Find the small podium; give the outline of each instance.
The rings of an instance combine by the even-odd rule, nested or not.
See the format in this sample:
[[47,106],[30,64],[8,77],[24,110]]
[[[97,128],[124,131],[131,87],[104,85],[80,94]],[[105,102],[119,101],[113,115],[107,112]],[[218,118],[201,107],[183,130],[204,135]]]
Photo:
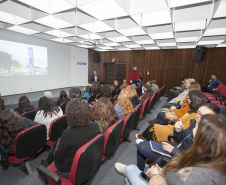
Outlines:
[[91,83],[95,83],[99,84],[101,82],[99,81],[94,81]]

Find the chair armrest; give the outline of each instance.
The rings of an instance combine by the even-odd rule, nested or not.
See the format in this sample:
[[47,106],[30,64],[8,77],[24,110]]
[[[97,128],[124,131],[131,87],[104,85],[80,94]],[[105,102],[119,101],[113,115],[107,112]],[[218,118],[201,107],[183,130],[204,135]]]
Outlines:
[[54,173],[43,166],[41,165],[39,165],[36,169],[41,177],[44,181],[46,185],[50,184],[49,183],[48,179],[47,178],[47,177],[51,179],[56,185],[60,185],[61,183],[61,178]]
[[171,141],[171,139],[174,139],[174,135],[173,134],[169,134],[171,135],[168,135],[168,141]]
[[164,156],[161,158],[160,165],[159,163],[160,167],[164,167],[165,166],[167,162],[171,160],[171,158]]

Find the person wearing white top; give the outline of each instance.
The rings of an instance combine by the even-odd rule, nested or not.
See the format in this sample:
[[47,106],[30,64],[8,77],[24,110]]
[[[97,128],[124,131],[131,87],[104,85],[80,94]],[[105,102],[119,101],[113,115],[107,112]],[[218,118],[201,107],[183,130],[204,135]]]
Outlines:
[[36,115],[34,121],[46,125],[47,129],[47,140],[49,139],[48,135],[50,126],[52,121],[57,118],[63,115],[63,112],[60,107],[57,106],[52,103],[51,102],[47,97],[43,97],[39,99],[39,110]]

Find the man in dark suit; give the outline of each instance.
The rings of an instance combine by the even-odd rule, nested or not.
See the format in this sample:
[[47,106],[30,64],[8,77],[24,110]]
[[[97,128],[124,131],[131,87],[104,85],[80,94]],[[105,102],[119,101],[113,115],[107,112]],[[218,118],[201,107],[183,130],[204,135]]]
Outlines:
[[92,83],[94,81],[100,81],[99,76],[98,76],[96,71],[94,71],[94,75],[92,75],[91,82]]

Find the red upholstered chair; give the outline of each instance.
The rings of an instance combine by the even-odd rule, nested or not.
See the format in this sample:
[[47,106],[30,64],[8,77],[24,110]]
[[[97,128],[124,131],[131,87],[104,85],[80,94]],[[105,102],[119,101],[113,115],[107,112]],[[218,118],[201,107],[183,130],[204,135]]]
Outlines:
[[95,96],[92,95],[87,98],[87,101],[90,105],[90,103],[95,101]]
[[151,98],[148,98],[143,102],[141,111],[140,115],[140,119],[144,119],[142,118],[146,117],[147,112],[148,110],[150,99]]
[[95,103],[94,106],[93,104],[91,108],[93,111],[96,105]]
[[73,162],[70,173],[70,179],[67,179],[62,177],[56,172],[55,171],[55,164],[53,163],[46,168],[42,165],[38,166],[37,170],[40,175],[47,185],[48,183],[52,184],[71,185],[81,185],[89,181],[95,174],[100,166],[104,143],[104,136],[100,134],[93,139],[81,147],[80,148],[76,153]]
[[65,102],[64,102],[60,104],[60,108],[62,109],[64,115],[65,113],[66,106],[68,102],[69,101]]
[[214,91],[210,93],[212,94],[208,95],[205,96],[208,101],[217,100],[219,100],[217,96],[220,95],[226,95],[226,86],[223,86],[219,91],[219,92]]
[[114,98],[114,102],[116,102],[119,95],[115,95]]
[[128,138],[131,130],[132,130],[134,119],[136,114],[136,110],[135,112],[128,114],[124,119],[124,121],[122,133],[120,142],[124,140],[125,141],[131,142]]
[[31,168],[28,162],[28,159],[35,156],[36,154],[40,152],[45,144],[46,140],[46,126],[43,124],[38,124],[34,126],[21,131],[17,135],[14,142],[14,155],[9,155],[8,157],[8,153],[6,149],[4,153],[4,149],[5,148],[1,147],[1,158],[4,163],[8,165],[13,165],[21,163],[21,164],[24,163],[26,169],[28,173],[28,174],[32,173]]
[[117,89],[115,95],[116,95],[120,94],[121,90],[122,89]]
[[32,111],[25,112],[20,115],[20,116],[25,117],[34,121],[34,119],[36,115],[37,111],[36,110],[32,110]]
[[207,97],[213,94],[211,93],[213,92],[217,92],[222,93],[220,92],[223,86],[223,84],[222,84],[218,85],[218,86],[216,90],[216,91],[205,92],[203,93],[205,97]]
[[52,121],[50,127],[48,135],[49,136],[49,140],[46,141],[46,145],[49,146],[55,144],[59,137],[61,137],[62,134],[65,129],[67,129],[68,125],[67,124],[66,115],[64,115],[62,116],[57,118]]
[[123,120],[119,120],[119,121],[110,127],[109,127],[104,136],[104,144],[103,153],[101,161],[105,160],[108,157],[112,156],[117,149],[120,141],[123,127],[124,122]]
[[134,118],[133,127],[134,130],[140,130],[137,128],[140,118],[140,116],[142,105],[141,103],[135,107],[136,113]]
[[112,90],[111,92],[111,96],[114,97],[116,94],[116,90]]
[[164,87],[161,87],[159,94],[158,100],[159,99],[164,95],[164,92],[166,85],[162,86]]
[[98,100],[103,94],[104,93],[100,93],[96,95],[96,99]]
[[114,101],[114,97],[110,97],[112,98],[108,98],[111,102],[113,105]]
[[147,112],[150,112],[154,105],[154,96],[156,95],[152,95],[150,98],[149,104]]

